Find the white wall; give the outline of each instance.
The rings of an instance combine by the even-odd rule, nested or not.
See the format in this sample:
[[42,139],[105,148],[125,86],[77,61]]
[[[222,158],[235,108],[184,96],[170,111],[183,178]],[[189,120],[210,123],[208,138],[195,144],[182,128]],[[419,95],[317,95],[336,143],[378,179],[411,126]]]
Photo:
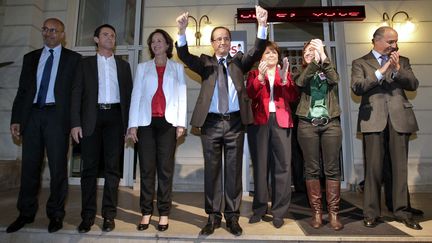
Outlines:
[[[371,41],[373,32],[379,25],[381,21],[383,12],[387,12],[391,18],[393,14],[399,11],[406,11],[413,18],[417,25],[417,30],[408,37],[399,35],[399,46],[401,54],[410,58],[411,65],[417,78],[419,79],[420,85],[416,92],[408,92],[407,94],[410,100],[414,105],[414,109],[420,128],[419,132],[412,135],[410,142],[409,159],[408,163],[409,171],[409,175],[408,182],[413,191],[430,190],[432,185],[430,178],[432,171],[432,131],[429,120],[431,119],[432,79],[432,63],[430,59],[430,55],[432,47],[432,17],[429,12],[432,8],[432,1],[417,1],[413,0],[409,1],[388,1],[343,1],[344,5],[365,5],[366,9],[366,19],[361,22],[347,22],[344,24],[347,67],[348,78],[351,74],[351,64],[353,60],[362,56],[371,50],[372,46]],[[363,158],[361,141],[361,137],[356,132],[356,124],[360,98],[351,93],[350,107],[353,141],[354,164],[357,177],[360,181],[363,177]],[[404,15],[397,15],[394,20],[402,20]]]
[[[20,160],[21,156],[21,146],[13,143],[9,130],[12,103],[17,91],[20,72],[21,72],[22,60],[24,54],[37,48],[41,48],[43,43],[40,29],[45,18],[52,17],[56,17],[65,22],[67,0],[49,0],[45,1],[39,0],[3,0],[0,13],[1,18],[0,25],[0,62],[13,61],[13,64],[0,69],[0,160]],[[47,170],[44,173],[44,183],[48,181]]]

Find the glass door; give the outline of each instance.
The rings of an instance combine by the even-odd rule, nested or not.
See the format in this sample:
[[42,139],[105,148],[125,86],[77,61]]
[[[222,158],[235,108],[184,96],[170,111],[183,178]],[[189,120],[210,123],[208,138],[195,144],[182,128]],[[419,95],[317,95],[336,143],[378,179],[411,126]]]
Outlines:
[[[116,40],[117,44],[115,54],[122,57],[126,61],[128,61],[131,67],[132,75],[134,75],[136,67],[138,63],[139,54],[143,49],[140,36],[142,5],[142,0],[79,0],[76,30],[76,37],[74,41],[74,50],[85,56],[94,56],[96,52],[93,36],[94,31],[97,26],[107,23],[114,26],[117,35]],[[126,144],[124,149],[123,158],[122,177],[120,183],[121,186],[133,186],[134,174],[134,152],[133,145]],[[81,156],[81,149],[79,145],[72,143],[70,151],[69,170],[69,183],[73,185],[79,185],[82,165]],[[104,178],[99,178],[98,182],[99,186],[104,184]],[[99,173],[102,177],[103,163],[100,163]]]

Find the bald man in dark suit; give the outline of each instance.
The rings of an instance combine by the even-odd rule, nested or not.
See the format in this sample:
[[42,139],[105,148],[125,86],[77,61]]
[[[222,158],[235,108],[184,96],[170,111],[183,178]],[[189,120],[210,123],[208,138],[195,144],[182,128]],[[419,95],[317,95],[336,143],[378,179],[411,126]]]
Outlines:
[[55,232],[62,228],[65,214],[64,206],[68,190],[67,157],[69,142],[70,120],[70,104],[71,90],[76,68],[81,56],[77,53],[65,48],[61,44],[65,37],[64,25],[59,19],[50,18],[45,20],[41,30],[44,43],[44,47],[31,52],[24,56],[18,91],[13,104],[10,129],[14,138],[22,140],[22,166],[20,191],[17,206],[20,213],[18,218],[5,230],[9,233],[19,230],[26,224],[33,222],[38,208],[38,195],[39,191],[43,158],[46,150],[50,175],[50,195],[46,205],[46,212],[50,222],[48,228],[49,233]]
[[363,211],[364,215],[364,226],[369,227],[375,227],[380,214],[380,199],[385,152],[388,147],[393,178],[392,184],[393,204],[393,213],[397,220],[403,223],[408,227],[417,230],[422,230],[420,224],[413,219],[411,214],[408,210],[408,198],[407,169],[409,137],[411,133],[418,131],[418,127],[411,103],[407,99],[405,91],[415,91],[418,87],[419,83],[412,71],[408,58],[399,55],[397,44],[398,38],[397,32],[390,27],[380,27],[375,32],[372,39],[373,49],[370,53],[352,62],[352,89],[355,94],[362,97],[358,117],[358,131],[363,134],[363,139],[365,159],[365,182]]

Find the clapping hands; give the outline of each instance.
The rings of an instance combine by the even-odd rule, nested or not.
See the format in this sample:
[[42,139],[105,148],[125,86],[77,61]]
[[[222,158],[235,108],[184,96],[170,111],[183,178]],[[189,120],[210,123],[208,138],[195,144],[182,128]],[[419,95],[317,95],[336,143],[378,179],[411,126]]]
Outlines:
[[279,72],[279,73],[282,80],[282,84],[285,85],[287,82],[287,75],[289,72],[289,62],[287,57],[284,57],[282,61],[283,61],[283,65],[281,69],[279,64],[278,66]]

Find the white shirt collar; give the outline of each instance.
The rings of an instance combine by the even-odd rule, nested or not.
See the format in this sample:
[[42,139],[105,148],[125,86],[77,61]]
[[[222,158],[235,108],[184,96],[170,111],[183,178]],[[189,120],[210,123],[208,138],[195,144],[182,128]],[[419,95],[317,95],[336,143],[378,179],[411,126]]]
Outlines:
[[217,56],[216,56],[218,63],[220,59],[223,58],[224,58],[224,62],[228,61],[227,60],[228,55],[224,56],[221,57]]
[[49,46],[44,45],[44,49],[43,51],[47,53],[49,53],[50,48],[51,49],[54,50],[54,54],[60,53],[62,47],[61,44],[53,48],[47,47]]
[[100,58],[104,60],[109,60],[113,58],[114,58],[114,54],[109,57],[107,57],[103,56],[98,53],[97,54],[98,58]]
[[383,54],[381,54],[375,50],[373,49],[372,48],[372,53],[377,60],[379,60],[382,55]]

